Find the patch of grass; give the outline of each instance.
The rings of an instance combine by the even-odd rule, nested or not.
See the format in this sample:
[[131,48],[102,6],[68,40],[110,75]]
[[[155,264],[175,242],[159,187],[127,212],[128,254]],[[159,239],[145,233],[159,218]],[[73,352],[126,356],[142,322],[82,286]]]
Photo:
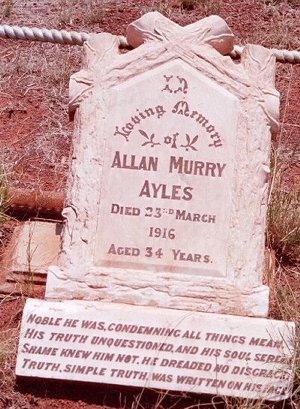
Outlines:
[[292,19],[288,15],[284,15],[280,20],[276,12],[270,23],[274,28],[266,37],[266,43],[276,48],[298,49],[300,45],[299,37],[295,35],[293,27],[294,23]]
[[87,2],[87,7],[85,17],[85,21],[88,25],[89,24],[99,23],[105,18],[107,10],[107,2],[102,0],[90,0],[88,1]]
[[[68,120],[68,86],[70,75],[78,69],[82,50],[76,47],[52,44],[33,43],[26,49],[19,41],[13,51],[9,47],[0,63],[0,85],[6,97],[3,101],[0,110],[0,120],[10,128],[10,123],[16,122],[15,138],[12,144],[8,144],[4,149],[0,150],[0,162],[4,163],[11,175],[12,183],[16,180],[24,180],[23,171],[36,175],[34,180],[28,177],[35,189],[40,189],[39,177],[49,181],[49,171],[53,177],[53,182],[56,178],[60,189],[63,180],[65,180],[68,168],[67,160],[69,152],[69,147],[72,131],[72,126]],[[23,97],[18,101],[10,97],[13,93],[15,87],[19,87],[19,92]],[[27,142],[22,151],[16,148],[16,142],[22,141],[26,138]],[[27,110],[27,114],[21,114],[21,109]],[[7,163],[10,157],[11,166]],[[11,111],[11,118],[7,117]]]
[[266,47],[275,48],[298,49],[300,45],[299,37],[295,31],[295,23],[297,20],[297,16],[293,8],[294,7],[299,7],[299,0],[295,3],[279,0],[281,1],[263,1],[263,13],[268,21],[270,26],[272,29],[266,31],[266,34],[262,35],[261,31],[255,32],[252,38],[249,38],[250,42],[260,44]]
[[259,400],[246,399],[229,397],[224,397],[224,409],[270,409],[269,405],[263,401]]
[[1,19],[4,18],[10,17],[13,11],[14,3],[14,1],[12,0],[5,0],[1,2],[0,3],[0,15]]
[[267,242],[269,259],[270,261],[266,270],[266,283],[270,289],[270,314],[271,318],[285,321],[293,321],[296,326],[296,333],[293,340],[294,348],[293,352],[295,359],[295,369],[293,387],[293,393],[289,403],[289,408],[296,409],[300,408],[300,399],[299,395],[300,389],[300,290],[299,285],[300,267],[300,193],[299,189],[293,190],[285,179],[286,172],[292,172],[296,161],[291,153],[288,158],[280,157],[278,153],[273,151],[272,155],[271,166],[273,170],[273,175],[269,194],[268,213]]
[[284,184],[284,174],[293,164],[278,158],[278,154],[274,153],[272,162],[273,170],[273,175],[269,197],[268,211],[267,243],[269,248],[273,249],[277,258],[280,263],[285,262],[300,262],[300,190],[293,190]]
[[60,8],[58,18],[58,27],[63,28],[73,26],[74,22],[78,23],[79,20],[81,20],[83,24],[93,24],[102,22],[106,15],[109,10],[117,7],[117,1],[115,2],[104,0],[60,0],[59,6]]
[[[55,97],[61,97],[63,93],[67,96],[67,88],[70,76],[78,68],[80,57],[75,53],[73,46],[66,46],[37,43],[33,43],[29,49],[23,49],[19,42],[13,51],[9,50],[0,62],[0,81],[3,81],[3,87],[11,81],[18,85],[24,86],[24,96],[31,89],[26,87],[26,81],[33,88],[48,85],[45,89],[49,90],[49,85],[56,90]],[[57,92],[58,88],[59,94]]]
[[170,0],[152,0],[151,4],[141,8],[141,15],[145,15],[144,14],[149,12],[156,11],[164,15],[170,19],[173,11],[173,4],[178,7],[180,6],[175,3],[177,2],[173,2]]
[[213,15],[217,15],[220,13],[221,3],[219,0],[200,0],[199,3],[199,7],[202,12],[205,16]]
[[59,27],[64,28],[70,25],[72,25],[73,21],[72,22],[74,15],[74,9],[76,6],[78,2],[78,0],[60,0],[59,3],[59,8],[58,21]]
[[275,6],[281,4],[286,4],[293,7],[294,6],[298,6],[299,4],[299,0],[263,0],[263,3],[268,6],[268,5],[273,6]]
[[293,346],[294,362],[294,369],[293,390],[292,395],[289,401],[290,406],[286,407],[293,409],[299,409],[300,405],[300,289],[298,284],[300,271],[297,271],[297,268],[289,268],[277,263],[277,267],[274,263],[273,269],[268,271],[267,283],[270,289],[270,316],[274,319],[286,321],[294,321],[296,329],[295,335],[291,334]]
[[174,9],[180,9],[182,12],[187,11],[197,10],[204,16],[208,16],[214,14],[219,14],[221,5],[221,2],[218,0],[158,0],[152,0],[151,5],[146,7],[142,8],[141,15],[151,11],[157,11],[171,19]]
[[15,359],[17,346],[17,342],[19,329],[13,328],[12,329],[0,330],[0,387],[4,389],[7,388],[12,388],[14,381],[15,376],[14,375],[14,366],[12,363]]
[[7,218],[6,214],[5,213],[7,209],[7,205],[8,185],[8,181],[6,173],[3,166],[0,166],[0,240],[1,238],[1,228],[3,223]]
[[24,408],[29,406],[24,404],[24,399],[19,399],[21,404],[18,404],[17,399],[19,392],[15,391],[14,388],[16,379],[15,370],[18,344],[18,340],[20,332],[20,317],[23,310],[25,300],[23,298],[18,300],[7,296],[0,301],[0,311],[3,309],[1,316],[0,341],[0,408]]

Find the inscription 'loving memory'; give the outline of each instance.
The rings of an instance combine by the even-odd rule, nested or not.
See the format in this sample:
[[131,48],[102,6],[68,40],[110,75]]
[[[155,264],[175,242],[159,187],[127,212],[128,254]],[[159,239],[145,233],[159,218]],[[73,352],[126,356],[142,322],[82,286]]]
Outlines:
[[[202,114],[195,110],[190,110],[189,104],[185,101],[182,100],[177,102],[171,110],[171,113],[189,118],[193,120],[203,128],[209,135],[212,140],[212,142],[207,146],[212,147],[221,147],[222,143],[221,138],[218,132],[216,131],[214,126],[209,123],[208,119],[203,116]],[[167,111],[161,104],[156,106],[147,108],[142,111],[136,108],[136,112],[124,126],[116,126],[114,136],[120,136],[124,137],[126,142],[129,142],[129,137],[136,127],[138,125],[146,119],[150,117],[154,116],[159,120]],[[172,147],[177,149],[176,142],[176,137],[179,135],[175,133],[175,139],[173,138],[173,142]],[[172,141],[172,139],[169,135],[165,135],[164,137],[166,145],[169,137]],[[156,145],[160,145],[157,141]],[[184,148],[186,146],[180,145]],[[179,120],[176,117],[175,120]]]

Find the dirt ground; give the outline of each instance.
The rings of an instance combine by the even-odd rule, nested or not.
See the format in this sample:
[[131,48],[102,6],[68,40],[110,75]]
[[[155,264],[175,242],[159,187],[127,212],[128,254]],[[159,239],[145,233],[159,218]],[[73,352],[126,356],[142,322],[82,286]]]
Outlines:
[[[11,187],[31,190],[35,192],[51,191],[64,193],[67,179],[73,126],[68,117],[68,81],[71,74],[79,70],[83,47],[0,39],[0,165],[5,171]],[[300,50],[300,0],[225,0],[167,1],[143,0],[138,1],[122,0],[111,1],[107,0],[1,0],[0,5],[0,24],[63,29],[90,33],[106,31],[118,35],[124,35],[128,24],[148,11],[157,10],[181,25],[189,24],[211,14],[218,14],[226,21],[235,35],[235,44],[254,43],[269,47]],[[15,383],[14,370],[16,345],[6,341],[13,338],[17,341],[22,311],[26,296],[2,300],[0,307],[0,328],[4,337],[0,338],[0,346],[8,351],[3,373],[0,372],[0,408],[12,409],[47,408],[75,409],[84,408],[158,408],[224,408],[223,399],[204,396],[184,395],[107,386],[25,381]],[[300,65],[277,63],[276,85],[281,94],[280,117],[280,131],[273,142],[278,155],[286,165],[283,177],[287,189],[299,191],[300,172]],[[296,286],[300,273],[298,266],[293,265],[291,271],[289,285]],[[282,403],[267,407],[298,408],[296,399],[294,404]],[[232,401],[225,407],[242,408],[242,402]],[[2,237],[3,249],[12,228],[8,224],[6,237]],[[32,295],[43,297],[42,290]]]

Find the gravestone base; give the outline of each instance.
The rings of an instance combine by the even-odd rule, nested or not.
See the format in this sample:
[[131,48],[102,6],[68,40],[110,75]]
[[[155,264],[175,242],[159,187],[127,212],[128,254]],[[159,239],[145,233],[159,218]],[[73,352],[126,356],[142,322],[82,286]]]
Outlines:
[[233,283],[220,279],[216,282],[199,276],[172,272],[153,272],[151,276],[142,271],[132,269],[112,268],[105,267],[99,268],[93,267],[85,271],[83,282],[81,275],[76,273],[76,268],[65,269],[58,266],[50,266],[48,270],[46,292],[46,299],[58,301],[62,300],[83,299],[93,301],[102,301],[167,308],[172,308],[183,310],[202,311],[213,313],[266,317],[268,313],[269,297],[269,288],[264,285],[242,288],[237,288]]
[[292,383],[294,324],[289,322],[225,315],[107,303],[83,301],[53,302],[29,299],[26,304],[23,317],[16,372],[17,376],[68,380],[132,386],[198,393],[215,394],[257,399],[280,400],[287,398],[290,394]]

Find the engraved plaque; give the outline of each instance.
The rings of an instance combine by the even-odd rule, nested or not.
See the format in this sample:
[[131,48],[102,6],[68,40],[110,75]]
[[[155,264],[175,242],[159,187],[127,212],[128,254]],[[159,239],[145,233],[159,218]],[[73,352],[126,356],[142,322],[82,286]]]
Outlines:
[[96,246],[96,265],[170,272],[188,272],[201,275],[226,276],[226,267],[229,223],[231,214],[232,186],[238,102],[237,98],[178,59],[112,88],[111,99],[110,118],[107,133],[100,198],[100,207]]
[[16,373],[21,376],[126,385],[140,387],[235,396],[258,399],[281,400],[290,395],[293,376],[293,354],[294,324],[289,322],[262,319],[180,311],[175,310],[81,301],[75,301],[59,303],[28,299],[23,316]]

